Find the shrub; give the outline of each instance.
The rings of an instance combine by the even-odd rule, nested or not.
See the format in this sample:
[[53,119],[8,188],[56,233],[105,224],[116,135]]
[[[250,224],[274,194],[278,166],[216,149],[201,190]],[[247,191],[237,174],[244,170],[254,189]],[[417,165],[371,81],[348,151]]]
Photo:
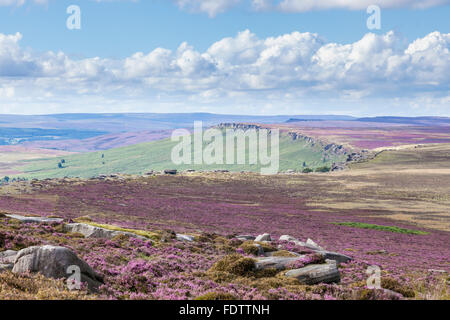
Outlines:
[[310,168],[305,168],[305,170],[304,168],[302,172],[305,173],[311,173],[314,171]]

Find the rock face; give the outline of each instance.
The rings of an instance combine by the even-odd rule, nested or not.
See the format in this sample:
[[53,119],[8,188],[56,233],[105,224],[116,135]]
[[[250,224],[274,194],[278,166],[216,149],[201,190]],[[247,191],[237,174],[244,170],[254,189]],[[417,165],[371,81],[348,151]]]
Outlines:
[[119,231],[111,230],[94,226],[88,224],[78,223],[72,223],[64,225],[63,230],[66,232],[78,233],[82,234],[87,238],[102,238],[111,239],[118,235],[125,235],[143,240],[149,240],[148,238],[141,236],[135,234],[130,232]]
[[19,215],[13,214],[6,214],[5,216],[9,218],[18,220],[25,223],[62,223],[63,221],[64,220],[60,218],[56,218],[36,217],[27,217]]
[[305,267],[298,269],[291,270],[285,273],[286,277],[296,278],[300,283],[310,285],[321,283],[338,283],[340,280],[340,274],[337,267],[335,263],[326,263],[328,264],[313,265],[309,265]]
[[272,241],[270,234],[267,233],[257,236],[255,240],[253,240],[257,242],[268,241]]
[[89,290],[96,291],[103,281],[101,277],[84,261],[77,257],[75,253],[65,247],[47,246],[35,246],[21,250],[17,254],[12,272],[19,274],[31,272],[32,273],[38,272],[49,278],[60,279],[69,277],[71,274],[67,273],[69,267],[75,266],[79,268],[81,273],[81,282],[87,283]]

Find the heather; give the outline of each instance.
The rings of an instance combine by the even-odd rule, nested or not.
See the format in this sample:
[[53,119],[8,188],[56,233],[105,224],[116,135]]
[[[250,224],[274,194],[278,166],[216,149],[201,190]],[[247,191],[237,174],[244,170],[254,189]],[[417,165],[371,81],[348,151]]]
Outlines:
[[[1,216],[0,221],[0,250],[18,250],[36,245],[52,244],[68,247],[104,277],[104,284],[96,295],[86,294],[88,298],[103,299],[391,299],[449,299],[450,241],[448,218],[450,180],[445,172],[433,173],[403,169],[407,158],[401,152],[400,163],[391,163],[391,168],[399,167],[399,172],[392,171],[385,173],[377,169],[385,165],[383,161],[365,164],[346,173],[333,175],[325,174],[261,176],[256,174],[204,173],[182,174],[174,176],[159,175],[143,177],[122,176],[105,179],[68,179],[41,181],[21,181],[2,187],[0,195],[0,212],[63,218],[65,223],[78,222],[144,235],[146,239],[121,236],[110,239],[86,238],[80,234],[64,232],[61,224],[27,224]],[[353,260],[338,266],[342,281],[332,284],[302,285],[277,270],[255,272],[248,267],[260,254],[257,244],[267,253],[282,257],[302,256],[287,267],[296,268],[324,262],[312,250],[294,243],[277,240],[282,235],[289,235],[305,242],[308,237],[324,248],[350,256]],[[381,267],[383,291],[366,288],[367,268],[374,265]],[[274,241],[257,243],[236,239],[240,235],[258,235],[269,232]],[[193,235],[194,241],[177,241],[175,233]],[[432,155],[441,170],[447,167],[433,148]],[[410,230],[419,232],[391,232]]]

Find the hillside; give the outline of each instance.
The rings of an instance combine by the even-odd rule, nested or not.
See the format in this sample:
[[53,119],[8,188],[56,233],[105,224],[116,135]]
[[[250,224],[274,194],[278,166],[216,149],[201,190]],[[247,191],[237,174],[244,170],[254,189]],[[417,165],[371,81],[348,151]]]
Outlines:
[[[261,165],[174,165],[171,160],[171,153],[174,146],[179,144],[168,139],[156,141],[102,151],[64,156],[64,163],[62,168],[57,167],[62,158],[24,162],[25,165],[18,168],[20,177],[33,178],[78,177],[91,177],[103,174],[121,173],[134,174],[142,174],[152,170],[176,169],[181,170],[191,169],[198,170],[213,170],[224,169],[232,171],[245,171],[260,172]],[[307,167],[314,168],[325,166],[329,166],[333,163],[345,160],[344,151],[336,152],[331,149],[325,150],[325,146],[314,141],[294,139],[289,134],[280,134],[280,171],[293,170],[304,170],[304,161]],[[248,145],[246,145],[246,159],[248,159]]]

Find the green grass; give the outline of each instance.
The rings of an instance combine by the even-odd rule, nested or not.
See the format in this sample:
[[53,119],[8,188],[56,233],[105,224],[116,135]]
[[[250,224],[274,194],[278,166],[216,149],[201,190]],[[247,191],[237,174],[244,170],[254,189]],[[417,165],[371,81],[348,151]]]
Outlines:
[[[16,168],[20,173],[16,177],[45,179],[44,178],[79,177],[86,178],[97,176],[101,174],[123,173],[128,174],[143,174],[151,170],[161,171],[167,169],[184,170],[188,169],[201,170],[219,170],[260,172],[261,167],[260,163],[253,165],[246,164],[242,165],[237,164],[233,165],[224,164],[220,165],[175,165],[171,160],[171,153],[173,148],[179,142],[173,142],[169,139],[162,140],[96,152],[77,154],[58,158],[23,161],[24,166]],[[330,166],[333,162],[342,161],[345,157],[325,152],[321,146],[317,144],[313,146],[305,141],[295,141],[285,135],[280,135],[280,171],[285,171],[290,169],[302,172],[304,162],[311,168]],[[57,168],[61,158],[65,160],[63,168]],[[249,149],[247,145],[244,150],[248,162]],[[324,155],[327,155],[325,163],[323,159]],[[243,150],[235,150],[235,153]]]
[[371,229],[384,231],[400,233],[407,234],[422,235],[426,235],[430,233],[422,231],[417,230],[407,229],[394,226],[385,226],[373,224],[354,222],[343,222],[341,223],[332,223],[336,225],[337,225],[367,229]]

